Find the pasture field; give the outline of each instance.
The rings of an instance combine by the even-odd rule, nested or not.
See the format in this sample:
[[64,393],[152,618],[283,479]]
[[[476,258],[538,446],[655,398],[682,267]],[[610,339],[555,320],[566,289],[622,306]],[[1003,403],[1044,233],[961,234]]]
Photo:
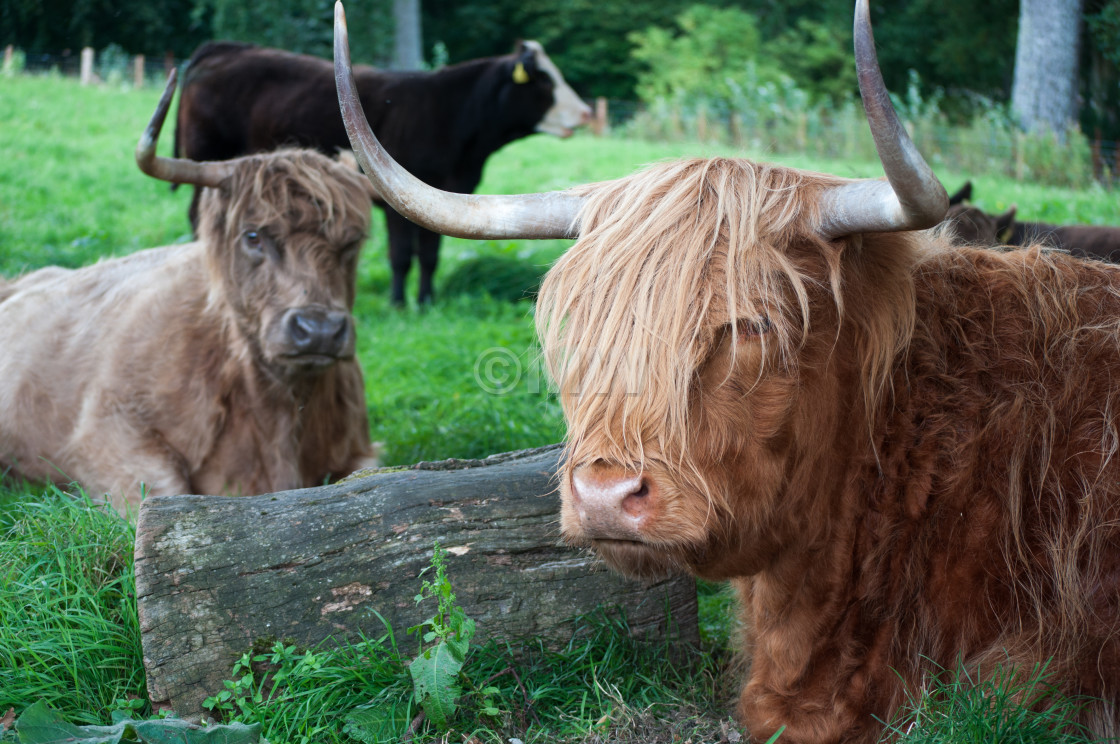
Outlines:
[[[557,441],[563,437],[562,416],[537,363],[531,306],[471,294],[439,301],[440,280],[475,256],[515,257],[544,269],[567,247],[567,241],[443,241],[436,304],[426,311],[393,309],[388,302],[389,273],[383,224],[378,212],[361,260],[356,315],[372,437],[384,443],[384,464],[482,455]],[[0,481],[0,715],[44,698],[77,723],[106,723],[114,709],[147,715],[131,569],[131,530],[115,517],[73,501],[58,490],[15,483]],[[153,246],[188,240],[189,187],[174,191],[138,172],[132,151],[160,92],[108,86],[84,88],[68,78],[0,76],[0,276],[9,277],[47,265],[75,266]],[[490,742],[516,737],[526,741],[726,741],[730,698],[728,597],[719,586],[702,589],[705,651],[693,664],[671,666],[653,649],[636,647],[614,619],[588,620],[588,634],[563,654],[530,653],[518,668],[540,718],[537,722],[518,719],[523,694],[508,676],[498,681],[501,716],[471,718],[456,735]],[[695,144],[668,144],[580,134],[566,142],[540,135],[508,146],[490,160],[480,192],[503,193],[546,190],[625,175],[646,163],[687,155],[740,155],[849,176],[879,175],[878,163],[819,160]],[[331,657],[292,705],[263,714],[270,742],[357,742],[340,729],[348,711],[381,695],[407,697],[400,666],[372,664],[368,651]],[[1081,191],[1017,183],[1004,177],[937,171],[950,191],[971,176],[978,206],[995,213],[1017,203],[1021,219],[1120,225],[1116,194],[1097,188]],[[481,681],[509,664],[504,648],[493,644],[471,653]],[[171,154],[169,122],[159,152]]]

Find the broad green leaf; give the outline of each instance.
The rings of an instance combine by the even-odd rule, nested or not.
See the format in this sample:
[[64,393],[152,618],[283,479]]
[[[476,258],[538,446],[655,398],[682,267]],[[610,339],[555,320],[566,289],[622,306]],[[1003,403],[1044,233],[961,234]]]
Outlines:
[[469,647],[469,642],[464,639],[449,638],[444,640],[449,652],[458,662],[463,663],[465,660],[466,654]]
[[458,674],[463,664],[462,654],[457,657],[446,642],[441,642],[435,646],[425,651],[409,665],[416,698],[421,705],[427,716],[438,728],[446,728],[449,719],[456,709],[456,702],[462,693],[461,688],[458,683]]
[[377,707],[356,709],[346,715],[343,733],[365,744],[381,744],[385,742],[398,742],[409,723],[409,709],[407,705],[400,706],[387,703]]
[[55,711],[41,701],[25,710],[16,722],[17,742],[21,744],[118,744],[135,742],[139,744],[268,744],[261,736],[259,724],[249,725],[240,724],[201,726],[173,718],[144,721],[123,720],[112,726],[79,726],[68,723]]

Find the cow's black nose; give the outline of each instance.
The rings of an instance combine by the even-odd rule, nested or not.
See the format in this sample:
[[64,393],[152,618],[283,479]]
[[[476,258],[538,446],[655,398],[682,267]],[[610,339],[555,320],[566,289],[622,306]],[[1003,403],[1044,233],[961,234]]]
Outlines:
[[291,312],[288,319],[288,332],[293,350],[298,354],[307,354],[337,356],[348,346],[350,331],[349,317],[346,313],[335,311],[326,311],[318,309],[304,309]]

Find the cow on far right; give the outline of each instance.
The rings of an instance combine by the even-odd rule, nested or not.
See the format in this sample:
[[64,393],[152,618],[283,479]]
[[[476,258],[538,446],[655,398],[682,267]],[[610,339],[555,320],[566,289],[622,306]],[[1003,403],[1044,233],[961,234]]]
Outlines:
[[1089,225],[1064,225],[1016,220],[1017,209],[1014,205],[1002,214],[990,214],[966,202],[972,199],[972,182],[968,181],[950,197],[950,208],[943,222],[950,224],[958,241],[966,244],[991,246],[999,244],[1014,247],[1043,244],[1066,251],[1075,256],[1120,263],[1120,227]]

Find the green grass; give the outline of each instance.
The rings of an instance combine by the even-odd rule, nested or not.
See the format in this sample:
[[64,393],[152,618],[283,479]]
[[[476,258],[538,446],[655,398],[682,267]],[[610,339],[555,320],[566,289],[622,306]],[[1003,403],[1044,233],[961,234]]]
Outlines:
[[65,713],[76,723],[102,723],[120,700],[146,696],[132,565],[133,529],[113,511],[65,495],[52,488],[36,496],[22,488],[24,498],[3,507],[4,532],[0,533],[0,709],[22,708],[41,698]]
[[[373,234],[362,255],[356,315],[373,439],[385,442],[385,464],[486,454],[558,441],[563,436],[563,419],[539,369],[530,305],[466,293],[442,300],[426,312],[393,310],[388,301],[389,274],[382,217],[375,213]],[[44,698],[75,722],[106,722],[119,700],[145,695],[132,578],[130,529],[119,520],[57,491],[3,481],[0,489],[0,714]],[[72,80],[49,77],[0,77],[0,277],[54,264],[76,266],[147,247],[190,239],[186,215],[190,189],[176,191],[139,173],[131,153],[158,97],[157,89],[81,88]],[[725,674],[732,602],[720,586],[703,587],[701,622],[709,658],[686,664],[667,663],[659,649],[633,645],[616,618],[590,622],[563,653],[491,645],[474,651],[471,660],[482,679],[509,666],[515,650],[525,694],[508,674],[497,680],[506,717],[494,722],[469,717],[456,725],[486,741],[595,741],[716,740],[735,686]],[[768,153],[738,152],[726,146],[647,142],[580,135],[564,142],[538,135],[509,146],[490,159],[480,192],[505,193],[547,190],[626,175],[644,164],[675,157],[726,154],[768,159]],[[266,707],[270,741],[352,741],[339,733],[345,713],[379,695],[403,696],[396,661],[368,646],[334,652],[289,702]],[[1018,183],[1005,177],[938,171],[950,191],[971,176],[979,206],[997,212],[1016,202],[1021,219],[1120,224],[1115,195],[1098,188],[1078,191]],[[515,258],[544,270],[568,246],[566,241],[474,241],[444,239],[437,285],[458,266],[481,257]],[[848,176],[875,176],[881,172],[877,163],[782,157],[784,164]],[[517,718],[528,693],[540,723]],[[160,152],[170,154],[170,130],[165,132]]]
[[1066,696],[1052,684],[1050,671],[1043,665],[1030,670],[999,670],[991,677],[982,678],[962,665],[932,680],[924,695],[911,697],[898,719],[887,728],[906,744],[990,744],[994,742],[1013,744],[1089,744],[1094,738],[1082,726],[1072,723],[1082,707],[1082,701]]
[[[499,713],[485,714],[465,696],[452,723],[450,741],[473,735],[485,742],[504,742],[514,736],[525,742],[576,742],[626,726],[637,711],[658,711],[675,720],[675,726],[712,733],[728,716],[711,702],[725,698],[720,656],[694,654],[670,659],[667,648],[630,639],[624,617],[603,611],[585,619],[564,649],[547,649],[529,642],[515,647],[493,640],[470,651],[464,669],[476,687],[496,687],[491,699]],[[343,732],[351,715],[361,719],[366,738],[379,742],[397,742],[420,710],[410,699],[411,684],[407,667],[415,641],[398,631],[395,638],[389,635],[338,648],[325,644],[309,653],[277,645],[255,657],[267,661],[255,667],[253,684],[241,689],[263,692],[256,701],[246,694],[230,719],[245,723],[261,723],[264,736],[273,742],[351,742]],[[283,682],[273,687],[270,675],[283,670]]]

